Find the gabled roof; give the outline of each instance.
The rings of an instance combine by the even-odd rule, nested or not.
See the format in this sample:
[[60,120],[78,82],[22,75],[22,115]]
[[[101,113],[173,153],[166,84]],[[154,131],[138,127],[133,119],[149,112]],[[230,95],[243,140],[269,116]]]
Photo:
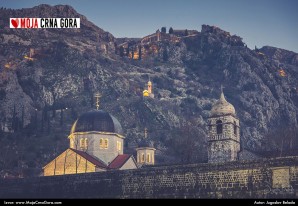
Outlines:
[[71,148],[69,149],[71,150],[84,158],[88,161],[95,165],[96,166],[102,168],[107,168],[107,165],[103,162],[101,160],[97,159],[90,155],[85,152],[76,150]]
[[108,168],[111,169],[120,169],[129,159],[132,155],[124,154],[120,155],[119,155],[109,164]]

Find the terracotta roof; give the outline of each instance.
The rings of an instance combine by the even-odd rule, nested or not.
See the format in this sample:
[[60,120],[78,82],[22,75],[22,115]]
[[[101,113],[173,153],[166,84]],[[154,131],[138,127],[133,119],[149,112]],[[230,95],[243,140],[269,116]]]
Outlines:
[[85,152],[76,150],[71,148],[69,149],[73,151],[87,160],[98,167],[103,168],[107,168],[107,165],[103,162],[101,160],[97,159],[90,155]]
[[109,164],[108,168],[111,169],[118,169],[122,167],[132,155],[124,154],[123,155],[119,155]]

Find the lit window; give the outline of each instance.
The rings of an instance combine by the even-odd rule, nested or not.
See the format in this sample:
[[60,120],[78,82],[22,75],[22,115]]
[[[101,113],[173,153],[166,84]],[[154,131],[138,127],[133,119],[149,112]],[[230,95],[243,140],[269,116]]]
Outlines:
[[223,121],[220,120],[216,121],[216,124],[217,134],[222,134],[223,132],[222,122]]
[[117,151],[121,151],[121,142],[119,141],[117,141]]
[[100,149],[103,149],[104,147],[103,143],[103,139],[101,137],[100,142]]
[[85,143],[83,138],[81,138],[80,141],[80,148],[84,148],[84,143]]
[[152,156],[152,163],[154,163],[154,154],[152,152],[151,156],[152,154],[151,158]]
[[89,139],[85,138],[85,146],[84,144],[86,150],[88,147],[88,140]]
[[141,162],[144,163],[145,161],[145,155],[146,154],[142,153],[141,158]]
[[149,164],[151,160],[150,159],[150,154],[147,154],[147,161]]
[[107,149],[108,147],[108,139],[105,139],[104,142],[104,148]]

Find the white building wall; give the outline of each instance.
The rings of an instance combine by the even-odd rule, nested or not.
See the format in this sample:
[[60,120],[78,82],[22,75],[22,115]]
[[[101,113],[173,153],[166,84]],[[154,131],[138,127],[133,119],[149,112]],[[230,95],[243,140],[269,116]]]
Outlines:
[[[115,134],[96,133],[76,134],[75,133],[71,136],[75,137],[70,140],[77,143],[73,145],[77,147],[73,149],[84,151],[89,154],[98,158],[107,164],[108,164],[114,160],[119,154],[123,154],[123,138],[120,137]],[[80,139],[83,138],[87,138],[88,140],[88,147],[83,149],[80,148]],[[100,145],[100,139],[103,139],[103,143],[107,138],[108,142],[108,148],[101,148]],[[119,152],[117,149],[117,142],[118,140],[121,144],[121,149]]]
[[127,161],[120,169],[121,170],[133,169],[137,169],[137,164],[136,166],[134,159],[133,161],[133,157],[130,157]]

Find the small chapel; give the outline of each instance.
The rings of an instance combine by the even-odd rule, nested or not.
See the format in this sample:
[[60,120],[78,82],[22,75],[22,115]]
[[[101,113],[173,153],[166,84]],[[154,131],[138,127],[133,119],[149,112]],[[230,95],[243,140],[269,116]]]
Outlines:
[[150,78],[147,84],[147,89],[144,89],[143,92],[143,97],[146,98],[154,98],[154,94],[152,90],[152,81],[151,83]]

